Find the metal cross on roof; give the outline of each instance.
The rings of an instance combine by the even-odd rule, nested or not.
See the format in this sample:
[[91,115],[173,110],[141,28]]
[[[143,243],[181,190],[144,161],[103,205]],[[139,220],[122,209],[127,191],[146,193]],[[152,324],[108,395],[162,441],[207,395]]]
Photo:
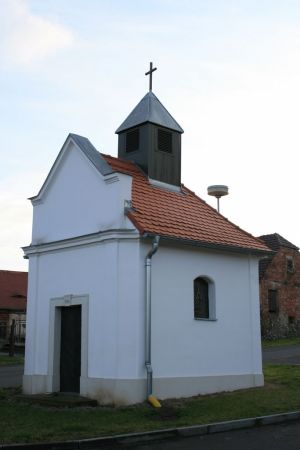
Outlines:
[[149,91],[152,91],[152,74],[156,69],[157,71],[157,68],[153,68],[153,64],[154,63],[150,62],[150,70],[144,74],[147,75],[145,76],[149,75]]

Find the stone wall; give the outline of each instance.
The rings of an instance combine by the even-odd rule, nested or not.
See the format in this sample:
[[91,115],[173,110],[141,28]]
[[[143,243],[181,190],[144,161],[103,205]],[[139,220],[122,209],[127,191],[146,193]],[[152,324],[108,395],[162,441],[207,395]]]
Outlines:
[[[261,329],[263,338],[274,339],[281,337],[289,337],[300,336],[300,256],[298,250],[282,247],[275,255],[268,266],[264,275],[260,282]],[[269,290],[278,292],[276,294],[277,305],[276,311],[270,313]],[[292,261],[287,268],[287,260],[292,260]]]

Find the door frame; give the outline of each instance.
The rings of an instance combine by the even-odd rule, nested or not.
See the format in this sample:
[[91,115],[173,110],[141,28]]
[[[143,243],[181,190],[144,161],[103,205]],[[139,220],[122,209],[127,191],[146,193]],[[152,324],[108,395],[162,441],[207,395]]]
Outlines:
[[60,392],[79,393],[80,389],[81,363],[81,315],[82,317],[81,305],[74,305],[60,308],[61,314],[61,334],[60,357]]
[[49,336],[48,361],[47,388],[48,392],[59,392],[60,388],[60,355],[61,333],[61,308],[64,307],[80,305],[81,307],[81,364],[80,387],[80,394],[82,390],[82,382],[87,378],[88,372],[88,317],[89,295],[85,294],[86,295],[66,295],[62,297],[54,298],[50,300],[49,323]]

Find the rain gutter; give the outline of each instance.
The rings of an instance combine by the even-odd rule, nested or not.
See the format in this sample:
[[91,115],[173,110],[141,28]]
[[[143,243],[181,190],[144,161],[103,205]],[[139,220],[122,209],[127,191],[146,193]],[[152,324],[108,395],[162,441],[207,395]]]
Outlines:
[[153,395],[153,385],[152,381],[153,375],[153,371],[151,361],[151,277],[152,259],[153,255],[157,252],[159,244],[160,237],[156,235],[153,239],[152,244],[152,248],[148,253],[145,260],[146,278],[146,319],[145,342],[145,364],[147,375],[147,396],[148,400],[153,406],[157,407],[161,406],[158,401]]

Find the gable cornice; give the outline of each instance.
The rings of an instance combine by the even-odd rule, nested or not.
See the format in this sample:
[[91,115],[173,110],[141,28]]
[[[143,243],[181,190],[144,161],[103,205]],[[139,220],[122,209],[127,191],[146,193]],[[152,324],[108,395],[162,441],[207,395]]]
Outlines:
[[98,232],[65,239],[49,242],[33,244],[21,248],[24,252],[24,258],[28,259],[31,256],[38,255],[51,252],[55,252],[77,247],[82,247],[87,246],[106,241],[121,240],[125,240],[132,239],[136,240],[140,239],[140,233],[135,229],[111,229],[107,230],[101,231]]

